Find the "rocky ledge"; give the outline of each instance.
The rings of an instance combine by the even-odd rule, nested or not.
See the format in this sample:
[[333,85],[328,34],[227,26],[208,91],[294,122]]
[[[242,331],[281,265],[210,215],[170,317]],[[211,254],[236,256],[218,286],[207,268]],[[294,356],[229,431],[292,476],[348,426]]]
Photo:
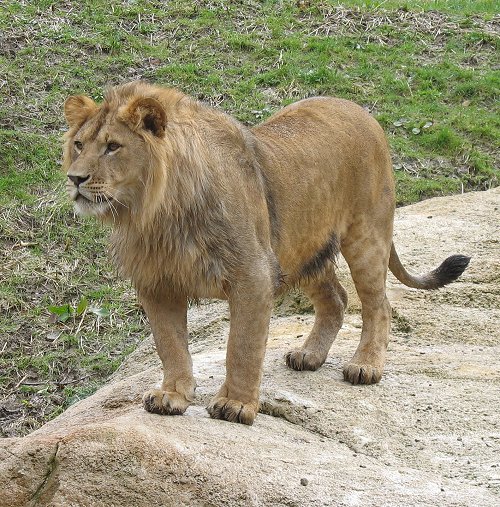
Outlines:
[[225,344],[229,322],[225,303],[205,303],[190,310],[191,347],[198,386],[196,402],[184,416],[164,417],[145,413],[139,403],[144,390],[161,379],[160,365],[150,338],[134,352],[104,387],[27,437],[0,440],[0,504],[4,507],[45,506],[139,507],[166,506],[409,506],[496,506],[500,504],[500,375],[500,349],[498,333],[500,318],[499,190],[433,199],[397,210],[394,239],[403,262],[414,272],[423,272],[438,265],[447,256],[459,252],[473,257],[470,265],[461,280],[440,291],[424,292],[408,289],[389,277],[388,291],[393,307],[393,323],[386,370],[381,383],[373,386],[352,386],[342,381],[342,366],[354,352],[360,332],[359,308],[343,264],[338,267],[352,298],[344,325],[326,363],[318,372],[298,372],[287,369],[282,356],[303,339],[312,326],[312,314],[293,314],[295,305],[281,305],[272,321],[263,382],[261,413],[252,427],[209,419],[204,407],[223,379]]

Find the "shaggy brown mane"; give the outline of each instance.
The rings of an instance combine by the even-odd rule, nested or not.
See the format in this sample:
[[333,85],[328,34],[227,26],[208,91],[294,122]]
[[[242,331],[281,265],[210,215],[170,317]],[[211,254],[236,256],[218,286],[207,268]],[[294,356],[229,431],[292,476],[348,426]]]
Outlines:
[[[144,83],[133,83],[108,90],[103,107],[120,119],[129,120],[123,106],[133,100],[151,97],[165,105],[167,123],[164,136],[159,138],[148,130],[140,131],[147,147],[147,154],[150,162],[145,183],[147,199],[138,204],[136,210],[117,223],[112,236],[112,255],[123,274],[132,279],[141,292],[155,290],[159,284],[172,284],[185,293],[213,290],[223,291],[224,282],[229,276],[228,270],[236,265],[236,246],[226,241],[229,218],[219,196],[228,192],[219,173],[224,161],[234,156],[235,146],[247,148],[246,144],[251,137],[250,133],[230,118],[188,98],[174,89],[160,90]],[[223,146],[217,152],[210,148],[214,142]],[[206,284],[200,291],[200,279]]]

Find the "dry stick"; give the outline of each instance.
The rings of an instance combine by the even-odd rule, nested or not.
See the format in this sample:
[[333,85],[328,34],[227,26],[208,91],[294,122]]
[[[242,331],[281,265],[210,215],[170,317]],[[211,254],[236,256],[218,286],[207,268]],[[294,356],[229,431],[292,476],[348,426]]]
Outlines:
[[16,384],[15,389],[17,389],[22,383],[23,385],[24,380],[28,377],[28,374],[27,374],[25,375],[24,375],[20,381]]
[[85,316],[87,312],[87,308],[86,307],[81,317],[79,324],[75,333],[75,337],[77,336],[80,331],[81,327],[82,327]]

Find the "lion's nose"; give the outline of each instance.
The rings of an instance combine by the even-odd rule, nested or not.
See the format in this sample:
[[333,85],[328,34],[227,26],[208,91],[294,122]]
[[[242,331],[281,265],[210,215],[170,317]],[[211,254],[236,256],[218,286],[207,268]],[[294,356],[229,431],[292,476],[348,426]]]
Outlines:
[[74,183],[76,187],[80,187],[78,186],[88,180],[90,176],[83,176],[69,175],[68,173],[68,178]]

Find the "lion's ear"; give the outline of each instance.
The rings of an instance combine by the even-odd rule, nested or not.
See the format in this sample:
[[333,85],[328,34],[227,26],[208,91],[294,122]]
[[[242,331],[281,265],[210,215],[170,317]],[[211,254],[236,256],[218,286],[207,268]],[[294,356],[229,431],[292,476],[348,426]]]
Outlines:
[[69,127],[80,127],[91,115],[97,111],[98,107],[94,101],[88,97],[81,95],[76,96],[71,96],[65,101],[64,108],[64,112],[67,123]]
[[131,101],[120,114],[120,119],[129,125],[131,129],[135,131],[143,129],[148,130],[156,136],[161,138],[165,135],[166,117],[166,113],[161,103],[156,99],[149,97],[140,97]]

